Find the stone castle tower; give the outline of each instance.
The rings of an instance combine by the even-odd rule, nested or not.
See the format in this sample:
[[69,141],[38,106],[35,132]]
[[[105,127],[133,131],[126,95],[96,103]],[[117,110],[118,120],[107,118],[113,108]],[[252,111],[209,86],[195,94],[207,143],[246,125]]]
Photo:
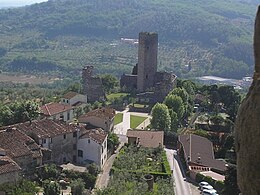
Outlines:
[[139,38],[138,59],[138,68],[137,73],[138,71],[137,82],[137,91],[142,92],[146,91],[145,90],[154,86],[155,76],[155,75],[157,71],[157,63],[158,43],[158,34],[156,33],[143,32],[139,33]]
[[93,76],[93,71],[94,67],[92,66],[86,66],[82,71],[83,89],[83,93],[86,94],[89,102],[101,101],[105,100],[105,94],[103,89],[102,82],[101,78]]

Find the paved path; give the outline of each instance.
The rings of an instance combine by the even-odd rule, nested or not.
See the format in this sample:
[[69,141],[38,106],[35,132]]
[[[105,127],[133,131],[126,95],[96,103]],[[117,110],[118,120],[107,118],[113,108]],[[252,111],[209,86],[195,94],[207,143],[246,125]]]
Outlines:
[[182,174],[181,168],[175,157],[173,156],[177,157],[177,155],[173,155],[177,153],[176,152],[175,150],[165,148],[166,153],[168,161],[170,165],[171,169],[173,172],[174,188],[175,194],[178,195],[191,195],[193,194],[190,187],[188,182],[186,182],[186,178],[185,175]]
[[96,189],[103,189],[107,187],[108,185],[108,181],[109,183],[110,176],[109,174],[111,169],[116,156],[117,156],[119,151],[124,144],[122,143],[120,143],[120,144],[115,153],[116,154],[111,155],[107,161],[105,163],[103,167],[103,168],[102,172],[98,175],[95,186]]

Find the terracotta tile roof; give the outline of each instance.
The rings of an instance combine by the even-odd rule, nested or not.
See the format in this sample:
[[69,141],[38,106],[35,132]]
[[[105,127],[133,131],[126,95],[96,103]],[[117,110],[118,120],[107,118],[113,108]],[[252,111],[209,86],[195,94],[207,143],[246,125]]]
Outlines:
[[28,135],[32,135],[31,134],[35,135],[40,139],[47,138],[51,138],[56,136],[59,135],[75,132],[79,129],[78,128],[76,125],[68,124],[65,123],[65,122],[57,120],[45,119],[41,120],[37,120],[29,122],[22,123],[14,125],[14,127]]
[[79,95],[79,93],[73,92],[71,91],[63,95],[63,98],[68,99],[70,99],[76,96],[77,95]]
[[99,144],[102,144],[105,140],[106,139],[108,134],[103,130],[101,128],[97,128],[97,129],[86,130],[83,132],[82,133],[80,137],[79,137],[80,139],[89,138],[93,140]]
[[139,138],[140,144],[141,146],[154,148],[159,147],[159,145],[163,146],[164,132],[162,131],[157,131],[133,130],[128,130],[127,133],[127,137],[130,138]]
[[105,108],[99,108],[91,111],[85,114],[80,116],[78,120],[81,121],[85,121],[83,120],[91,116],[95,116],[103,119],[111,119],[115,117],[115,110],[112,108],[108,108],[109,107]]
[[20,171],[21,170],[20,166],[9,157],[7,156],[0,156],[0,175],[3,174],[9,173],[17,171]]
[[42,156],[40,148],[33,139],[26,135],[20,131],[13,127],[14,128],[7,128],[4,130],[0,130],[0,147],[4,149],[6,153],[6,155],[12,158],[13,159],[18,157],[27,156],[32,156],[36,158]]
[[72,109],[73,108],[69,105],[61,104],[62,103],[57,103],[51,102],[53,103],[44,104],[46,105],[41,106],[40,110],[41,110],[43,114],[48,116],[52,116],[56,114],[64,112]]
[[220,160],[216,160],[214,157],[214,154],[212,142],[205,138],[197,135],[191,134],[187,135],[180,135],[178,139],[180,140],[178,141],[182,144],[184,151],[185,159],[189,159],[189,162],[202,166],[210,167],[221,171],[225,171],[226,167],[224,162]]

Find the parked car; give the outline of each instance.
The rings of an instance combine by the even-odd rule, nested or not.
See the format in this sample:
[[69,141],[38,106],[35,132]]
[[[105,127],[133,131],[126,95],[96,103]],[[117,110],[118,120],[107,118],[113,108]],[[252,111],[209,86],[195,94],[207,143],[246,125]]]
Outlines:
[[214,190],[214,188],[210,185],[205,185],[201,187],[202,192],[204,190]]
[[218,195],[216,190],[213,189],[213,190],[204,189],[202,192],[202,195]]
[[201,190],[202,186],[206,186],[209,185],[208,182],[203,181],[199,183],[199,187]]

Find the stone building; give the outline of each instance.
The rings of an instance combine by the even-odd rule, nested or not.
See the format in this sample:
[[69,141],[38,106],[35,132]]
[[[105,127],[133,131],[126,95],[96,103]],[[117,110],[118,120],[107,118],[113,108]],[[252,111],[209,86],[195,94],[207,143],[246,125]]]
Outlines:
[[19,165],[9,157],[7,156],[2,156],[0,152],[0,185],[4,183],[17,183],[20,177],[21,169]]
[[174,87],[176,83],[176,75],[170,72],[157,72],[157,64],[158,42],[158,34],[154,33],[142,32],[139,35],[138,60],[138,64],[135,65],[133,69],[132,74],[122,74],[120,81],[120,85],[123,89],[124,87],[129,91],[137,90],[139,92],[138,96],[138,100],[147,100],[148,99],[150,103],[162,102],[164,98]]
[[87,97],[88,102],[102,101],[106,99],[104,90],[103,89],[101,77],[93,76],[93,71],[94,67],[92,66],[86,66],[82,71],[83,89],[83,93],[88,96]]
[[23,171],[26,171],[31,169],[42,164],[42,152],[40,146],[31,138],[15,127],[2,127],[0,131],[0,147],[2,152],[0,153],[9,157],[13,160],[21,167]]

